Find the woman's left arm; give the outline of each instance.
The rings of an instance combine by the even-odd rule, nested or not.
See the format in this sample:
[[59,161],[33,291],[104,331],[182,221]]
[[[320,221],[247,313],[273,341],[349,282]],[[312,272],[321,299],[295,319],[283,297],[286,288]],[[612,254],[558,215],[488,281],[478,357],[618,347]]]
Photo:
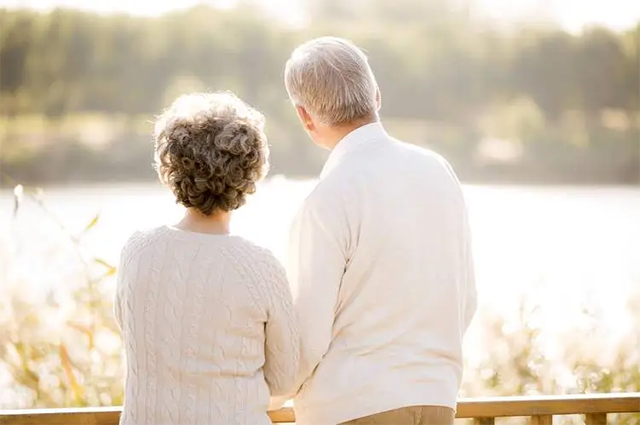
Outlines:
[[113,302],[113,310],[116,321],[121,331],[124,329],[124,321],[123,302],[124,304],[123,294],[126,290],[126,281],[127,267],[136,251],[137,242],[141,237],[143,233],[136,231],[126,241],[121,250],[117,267],[116,276],[116,285],[115,296]]
[[126,244],[121,251],[120,258],[119,262],[117,266],[116,279],[116,285],[115,296],[113,302],[114,315],[117,323],[121,331],[124,329],[123,324],[123,318],[122,293],[124,290],[125,268],[126,260]]
[[122,308],[121,304],[122,302],[119,289],[116,289],[116,292],[114,300],[114,314],[116,321],[121,331],[123,329],[123,325]]

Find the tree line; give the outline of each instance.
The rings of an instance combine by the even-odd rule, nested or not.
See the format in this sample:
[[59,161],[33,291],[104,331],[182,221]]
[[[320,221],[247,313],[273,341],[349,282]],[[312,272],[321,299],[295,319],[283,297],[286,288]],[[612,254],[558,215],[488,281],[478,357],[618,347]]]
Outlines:
[[[314,18],[310,26],[299,29],[265,18],[257,9],[245,4],[227,11],[201,6],[155,18],[96,14],[61,8],[45,14],[29,10],[0,10],[0,118],[10,123],[28,115],[40,115],[55,123],[74,115],[90,113],[136,117],[154,115],[183,91],[229,89],[266,113],[276,162],[284,173],[300,174],[319,165],[321,155],[297,139],[301,137],[282,82],[282,70],[289,53],[300,42],[323,33],[348,37],[366,50],[383,94],[383,117],[401,123],[429,123],[408,135],[414,143],[435,145],[459,162],[464,170],[480,167],[473,158],[479,142],[484,136],[515,139],[525,144],[533,175],[541,162],[552,162],[577,145],[597,156],[584,163],[586,176],[590,167],[602,167],[611,151],[614,158],[606,172],[625,172],[612,180],[632,180],[638,163],[630,159],[638,148],[640,73],[640,24],[620,34],[597,26],[572,35],[556,27],[524,27],[509,32],[465,20],[465,16],[442,1],[402,0],[389,9],[388,1],[361,0],[360,15],[342,1],[308,2]],[[3,144],[16,147],[20,138],[12,131],[3,133]],[[5,159],[5,165],[20,173],[30,163],[21,156],[20,166]]]

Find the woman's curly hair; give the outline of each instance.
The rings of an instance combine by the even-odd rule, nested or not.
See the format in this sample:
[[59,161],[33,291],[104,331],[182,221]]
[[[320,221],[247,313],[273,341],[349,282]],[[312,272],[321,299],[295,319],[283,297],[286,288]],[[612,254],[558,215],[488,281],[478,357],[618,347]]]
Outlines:
[[232,211],[244,205],[247,195],[255,192],[257,182],[264,177],[268,169],[268,158],[269,152],[266,137],[263,131],[264,119],[262,114],[249,106],[231,92],[190,94],[179,97],[156,121],[154,135],[156,154],[156,167],[160,180],[172,190],[177,202],[188,208],[195,208],[207,216],[219,211]]

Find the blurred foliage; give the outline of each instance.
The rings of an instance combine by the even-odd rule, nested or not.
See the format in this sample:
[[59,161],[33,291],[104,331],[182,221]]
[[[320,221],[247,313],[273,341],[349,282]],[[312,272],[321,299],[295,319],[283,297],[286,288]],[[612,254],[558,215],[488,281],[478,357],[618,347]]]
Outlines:
[[[247,2],[232,10],[200,6],[155,18],[95,14],[62,8],[46,14],[27,10],[0,9],[0,131],[3,153],[0,166],[25,182],[151,179],[150,118],[168,104],[179,92],[230,89],[267,114],[274,172],[302,177],[317,173],[325,156],[309,142],[299,126],[282,84],[282,69],[291,50],[298,43],[316,35],[332,34],[351,38],[367,51],[382,91],[384,121],[402,128],[424,125],[425,132],[406,132],[406,141],[430,146],[449,157],[463,179],[587,182],[636,182],[640,173],[640,25],[619,34],[597,26],[573,35],[553,26],[521,26],[514,30],[470,20],[466,10],[446,0],[359,0],[355,2],[308,0],[306,4],[312,24],[299,30],[267,17]],[[479,142],[487,136],[523,146],[520,157],[510,162],[477,160]]]
[[[82,247],[82,239],[99,223],[99,214],[91,220],[80,234],[74,234],[64,227],[43,203],[40,190],[26,190],[19,184],[14,190],[15,198],[14,217],[19,215],[23,201],[27,198],[45,212],[51,222],[55,224],[65,238],[53,249],[63,253],[65,262],[78,265],[70,279],[62,272],[54,286],[43,291],[42,282],[27,281],[22,277],[10,274],[11,267],[7,267],[0,276],[3,282],[0,306],[0,372],[8,372],[12,382],[9,388],[1,389],[5,395],[13,393],[12,407],[53,407],[116,405],[123,403],[121,338],[113,317],[110,296],[110,280],[116,275],[116,268],[102,259],[91,255]],[[37,258],[30,258],[26,267],[38,267]],[[10,266],[16,258],[3,259]]]
[[[41,191],[25,189],[18,185],[15,191],[16,204],[15,219],[19,218],[24,198],[41,208],[60,231],[61,238],[53,246],[54,252],[63,254],[62,261],[67,264],[78,263],[71,279],[63,273],[52,277],[52,288],[42,291],[41,282],[30,282],[10,273],[11,267],[0,268],[0,275],[8,292],[0,296],[0,372],[7,371],[12,382],[9,389],[0,389],[5,394],[12,392],[16,398],[0,406],[16,408],[120,405],[123,400],[124,366],[121,337],[113,318],[111,301],[116,270],[113,265],[86,252],[81,240],[100,222],[97,214],[78,235],[63,227],[42,201]],[[612,342],[595,307],[585,308],[575,327],[558,335],[551,335],[553,330],[542,326],[543,307],[531,298],[523,297],[515,318],[507,317],[506,313],[481,309],[471,330],[479,335],[478,345],[467,347],[467,362],[461,396],[472,397],[605,392],[640,392],[640,351],[640,292],[636,292],[628,299],[629,329]],[[612,423],[623,425],[640,425],[640,414],[611,415]],[[38,267],[38,253],[26,251],[21,255],[28,258],[28,267]],[[565,425],[582,423],[580,417],[566,416],[553,423]],[[0,253],[0,262],[18,263],[14,253]],[[504,423],[522,423],[521,419],[508,420]]]
[[[640,308],[640,292],[636,291],[627,306],[632,326],[628,333],[611,341],[598,313],[584,307],[578,326],[555,337],[550,337],[551,329],[540,326],[541,305],[523,298],[521,299],[516,320],[507,320],[495,313],[480,316],[484,354],[478,364],[466,366],[465,379],[462,390],[466,396],[478,397],[493,396],[639,392],[640,388],[640,350]],[[640,425],[640,413],[634,414],[609,414],[607,420],[618,425]],[[560,425],[575,425],[584,423],[584,419],[578,415],[568,415],[553,423]],[[549,348],[550,339],[555,347],[555,351]]]

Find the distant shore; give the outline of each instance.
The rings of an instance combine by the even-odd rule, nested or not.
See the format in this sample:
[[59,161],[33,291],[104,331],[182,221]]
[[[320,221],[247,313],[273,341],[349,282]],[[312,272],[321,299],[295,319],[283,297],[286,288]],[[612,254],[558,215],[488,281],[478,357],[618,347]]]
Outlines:
[[[464,186],[485,186],[531,188],[551,188],[560,189],[564,187],[571,189],[587,188],[592,189],[602,188],[607,189],[615,188],[626,189],[640,189],[640,177],[638,182],[634,182],[562,181],[537,181],[525,180],[483,179],[469,180],[460,178],[461,182]],[[155,177],[137,178],[124,180],[114,179],[100,179],[57,180],[42,182],[23,180],[14,183],[0,179],[0,195],[9,193],[13,191],[15,183],[25,185],[32,188],[39,188],[45,190],[50,190],[71,188],[98,188],[108,186],[134,186],[161,185]],[[299,176],[286,176],[279,174],[267,176],[264,181],[267,184],[274,180],[283,178],[289,181],[297,181],[302,182],[317,179],[317,175]]]

